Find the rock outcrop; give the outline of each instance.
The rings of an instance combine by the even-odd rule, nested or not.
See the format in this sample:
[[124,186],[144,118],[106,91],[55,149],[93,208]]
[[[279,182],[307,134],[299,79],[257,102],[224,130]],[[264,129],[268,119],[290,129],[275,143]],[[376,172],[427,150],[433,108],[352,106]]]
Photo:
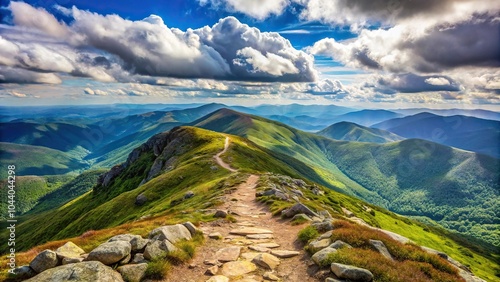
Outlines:
[[83,262],[59,266],[45,270],[31,279],[25,280],[28,282],[47,282],[62,281],[87,282],[91,281],[106,282],[124,282],[120,274],[109,267],[97,261],[86,261],[88,262]]

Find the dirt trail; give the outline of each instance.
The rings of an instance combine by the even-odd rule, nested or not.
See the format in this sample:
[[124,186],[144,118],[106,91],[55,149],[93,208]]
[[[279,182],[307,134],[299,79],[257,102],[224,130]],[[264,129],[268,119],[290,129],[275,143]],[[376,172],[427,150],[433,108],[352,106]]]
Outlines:
[[[228,281],[264,281],[264,273],[269,272],[279,277],[280,281],[297,281],[306,282],[319,281],[307,275],[307,262],[305,252],[297,241],[297,234],[304,226],[292,226],[289,222],[273,216],[265,205],[256,201],[255,188],[259,179],[259,175],[250,175],[245,183],[240,184],[231,194],[227,194],[224,204],[217,209],[229,212],[236,220],[235,224],[223,219],[209,223],[204,223],[199,227],[207,236],[218,231],[224,239],[219,240],[207,238],[204,245],[198,248],[196,255],[191,262],[185,265],[174,267],[168,278],[163,281],[172,282],[206,282],[211,276],[204,273],[211,266],[203,264],[207,260],[212,260],[216,258],[216,252],[224,248],[235,246],[241,246],[241,251],[238,261],[246,260],[251,261],[247,256],[260,252],[249,249],[263,243],[275,243],[280,246],[270,250],[281,250],[296,251],[300,254],[290,258],[280,258],[280,265],[272,271],[258,267],[256,271],[235,277]],[[249,239],[244,236],[229,234],[233,230],[249,227],[268,230],[272,232],[272,239]],[[227,148],[229,139],[226,139],[225,150],[216,155],[216,160]],[[219,164],[224,167],[231,168],[221,160]],[[216,275],[222,275],[221,266]]]
[[232,172],[236,172],[237,170],[233,168],[231,168],[229,164],[226,163],[219,157],[227,151],[229,144],[229,137],[226,137],[225,142],[224,149],[220,152],[214,156],[215,159],[217,163],[218,164],[222,167]]

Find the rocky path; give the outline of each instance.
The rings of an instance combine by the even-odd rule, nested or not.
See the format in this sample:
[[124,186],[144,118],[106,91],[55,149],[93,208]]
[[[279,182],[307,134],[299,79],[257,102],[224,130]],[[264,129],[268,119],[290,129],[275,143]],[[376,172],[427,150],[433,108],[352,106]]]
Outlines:
[[[255,200],[255,188],[259,179],[259,175],[250,175],[245,183],[240,184],[231,194],[227,194],[225,203],[219,209],[233,216],[237,220],[233,224],[225,219],[203,224],[199,227],[205,234],[207,238],[205,244],[197,249],[197,253],[189,264],[174,267],[165,281],[172,282],[239,281],[299,281],[303,282],[318,281],[307,274],[307,262],[304,251],[296,240],[298,231],[304,227],[300,226],[292,226],[288,222],[272,216],[267,207]],[[232,171],[229,165],[220,160],[220,156],[227,148],[230,140],[226,139],[225,150],[216,156],[220,165]]]
[[218,164],[222,167],[232,172],[236,172],[237,170],[233,168],[231,168],[229,164],[226,163],[219,157],[227,151],[229,144],[229,137],[226,137],[224,147],[224,149],[220,152],[214,156],[215,159],[217,163]]

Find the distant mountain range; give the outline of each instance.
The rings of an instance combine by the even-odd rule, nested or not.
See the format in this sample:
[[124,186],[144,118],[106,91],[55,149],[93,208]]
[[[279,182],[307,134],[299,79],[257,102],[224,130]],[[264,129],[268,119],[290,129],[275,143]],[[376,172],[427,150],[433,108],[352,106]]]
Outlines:
[[317,133],[319,135],[337,140],[350,141],[366,142],[379,143],[385,143],[398,141],[406,139],[388,131],[383,130],[374,128],[365,127],[354,123],[348,122],[339,122],[328,127],[322,130]]

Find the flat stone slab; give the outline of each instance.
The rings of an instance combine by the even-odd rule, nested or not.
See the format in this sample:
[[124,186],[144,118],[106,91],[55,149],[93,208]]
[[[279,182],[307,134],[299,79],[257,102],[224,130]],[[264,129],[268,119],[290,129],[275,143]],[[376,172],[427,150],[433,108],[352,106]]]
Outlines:
[[251,250],[262,253],[267,253],[271,251],[269,248],[262,247],[256,246],[249,246],[248,248]]
[[301,253],[297,251],[281,250],[273,250],[272,249],[271,254],[279,258],[288,258],[296,256],[300,254]]
[[230,277],[234,277],[241,276],[248,273],[255,271],[257,267],[254,263],[246,261],[233,261],[231,262],[225,263],[222,268],[222,274],[225,276]]
[[217,275],[215,276],[214,276],[207,280],[206,282],[229,282],[229,278],[221,275]]
[[272,242],[268,242],[270,243],[264,243],[256,244],[256,246],[261,247],[272,249],[272,248],[276,248],[280,246],[279,244]]
[[243,227],[245,228],[235,229],[232,230],[228,233],[235,235],[244,235],[242,236],[257,234],[271,234],[273,233],[271,230],[259,228],[251,227]]
[[215,255],[216,259],[221,262],[228,262],[235,261],[237,260],[239,256],[241,251],[241,247],[233,246],[234,247],[229,247],[218,250]]
[[246,252],[241,254],[241,258],[246,259],[244,260],[250,261],[254,259],[257,255],[261,254],[262,253],[254,252]]
[[275,237],[271,234],[249,234],[251,235],[246,235],[246,238],[249,239],[257,240],[260,239],[272,239]]

